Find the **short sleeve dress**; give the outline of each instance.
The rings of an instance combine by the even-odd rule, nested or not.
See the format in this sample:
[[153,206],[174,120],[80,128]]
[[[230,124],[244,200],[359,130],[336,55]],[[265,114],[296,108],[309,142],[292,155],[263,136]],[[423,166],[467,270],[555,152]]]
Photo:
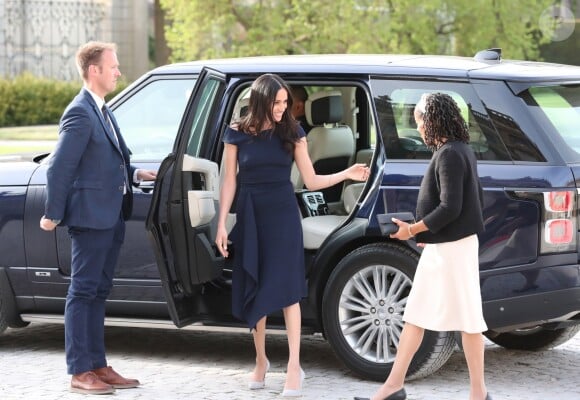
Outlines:
[[[237,200],[235,205],[236,223],[230,235],[230,239],[234,245],[232,295],[232,312],[235,317],[245,321],[252,330],[262,317],[300,301],[307,294],[301,216],[290,178],[293,155],[284,148],[281,139],[270,130],[263,131],[256,135],[251,135],[228,127],[225,132],[223,141],[237,146],[238,168]],[[302,138],[306,135],[300,127],[298,132]]]

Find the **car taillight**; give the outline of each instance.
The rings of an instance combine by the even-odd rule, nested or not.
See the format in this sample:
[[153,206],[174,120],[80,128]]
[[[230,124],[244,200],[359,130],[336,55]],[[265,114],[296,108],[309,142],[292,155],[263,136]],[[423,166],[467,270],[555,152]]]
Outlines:
[[566,191],[555,191],[553,192],[544,192],[544,204],[546,211],[553,212],[568,212],[572,210],[573,200],[574,196],[574,192]]
[[576,209],[576,193],[573,191],[551,191],[542,193],[544,198],[542,221],[543,222],[540,249],[541,253],[568,252],[576,250],[577,231],[576,216],[575,207]]
[[544,237],[545,242],[551,245],[555,245],[568,244],[572,242],[574,238],[574,225],[571,219],[552,219],[545,222]]

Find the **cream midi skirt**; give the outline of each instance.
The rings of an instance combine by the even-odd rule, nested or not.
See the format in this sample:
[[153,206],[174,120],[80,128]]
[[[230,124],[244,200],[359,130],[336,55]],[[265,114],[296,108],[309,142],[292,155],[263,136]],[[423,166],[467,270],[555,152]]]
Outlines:
[[478,249],[479,245],[477,235],[472,235],[456,241],[433,244],[426,244],[421,255],[407,302],[403,318],[404,321],[425,329],[435,331],[461,331],[469,333],[478,333],[486,331],[487,327],[483,317],[479,275]]

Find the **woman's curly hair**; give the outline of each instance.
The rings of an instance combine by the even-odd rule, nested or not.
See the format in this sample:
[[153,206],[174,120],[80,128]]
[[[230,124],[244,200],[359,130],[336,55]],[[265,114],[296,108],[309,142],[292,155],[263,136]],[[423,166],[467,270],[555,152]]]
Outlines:
[[465,143],[469,143],[469,135],[467,125],[456,102],[449,94],[439,93],[424,94],[417,105],[416,110],[422,115],[425,131],[425,144],[429,147],[433,149],[447,141],[460,141]]

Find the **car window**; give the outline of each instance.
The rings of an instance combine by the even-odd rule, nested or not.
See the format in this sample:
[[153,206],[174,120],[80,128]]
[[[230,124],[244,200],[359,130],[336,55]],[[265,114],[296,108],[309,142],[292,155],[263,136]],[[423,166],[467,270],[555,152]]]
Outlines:
[[575,85],[573,86],[558,86],[532,87],[528,89],[529,97],[528,106],[537,117],[539,113],[547,119],[561,139],[563,140],[566,151],[562,151],[568,162],[576,162],[580,161],[580,136],[577,129],[580,125],[580,86]]
[[139,88],[135,94],[125,100],[118,106],[113,111],[125,140],[132,153],[132,161],[153,161],[163,159],[171,150],[175,140],[184,110],[196,80],[194,77],[175,79],[160,79],[154,80]]
[[436,82],[423,82],[392,80],[382,80],[376,79],[372,84],[381,134],[385,144],[387,156],[391,159],[431,159],[432,153],[425,144],[416,128],[413,111],[423,93],[439,92],[449,94],[457,103],[468,126],[471,146],[478,160],[511,160],[504,146],[490,122],[483,106],[471,88],[468,83]]
[[514,96],[514,91],[509,89],[509,85],[502,81],[485,80],[487,81],[475,81],[473,85],[485,107],[486,112],[505,146],[512,160],[518,162],[546,162],[543,152],[547,151],[546,146],[542,144],[543,133],[538,135],[536,130],[540,128],[538,123],[521,109],[519,102]]
[[212,76],[207,81],[203,87],[199,98],[199,102],[194,110],[194,114],[186,151],[187,154],[193,157],[198,157],[203,139],[208,125],[212,110],[216,103],[220,100],[217,95],[223,86],[223,82]]

